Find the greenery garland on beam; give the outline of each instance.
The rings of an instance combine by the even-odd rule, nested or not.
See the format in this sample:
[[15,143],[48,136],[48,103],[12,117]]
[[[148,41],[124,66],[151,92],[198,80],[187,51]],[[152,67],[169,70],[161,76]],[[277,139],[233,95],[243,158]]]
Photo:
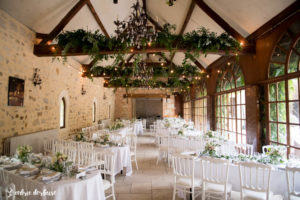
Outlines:
[[[186,56],[191,54],[195,57],[199,57],[201,53],[205,55],[207,53],[223,51],[227,54],[230,52],[238,53],[241,49],[240,43],[226,33],[218,35],[214,32],[211,32],[207,29],[203,27],[183,35],[177,35],[173,33],[176,29],[175,25],[165,24],[162,31],[158,32],[155,40],[151,42],[142,39],[142,49],[147,49],[147,47],[156,48],[166,48],[172,55],[176,49],[186,49]],[[110,58],[117,59],[117,62],[120,62],[119,58],[129,53],[134,47],[130,46],[130,41],[122,41],[115,36],[109,38],[105,36],[98,30],[94,32],[79,29],[74,31],[69,31],[59,34],[57,38],[59,48],[63,50],[63,55],[65,55],[69,52],[80,49],[87,54],[93,59],[100,61]],[[108,55],[98,53],[105,50],[115,52],[114,54]]]

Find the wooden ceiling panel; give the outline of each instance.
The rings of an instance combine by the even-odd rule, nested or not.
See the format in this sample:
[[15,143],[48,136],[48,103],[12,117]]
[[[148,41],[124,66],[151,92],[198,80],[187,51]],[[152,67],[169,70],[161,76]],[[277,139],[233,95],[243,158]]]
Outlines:
[[204,2],[224,19],[228,23],[243,36],[246,37],[287,7],[296,0],[225,0],[227,1],[221,0],[204,0]]
[[66,26],[63,30],[64,31],[70,31],[79,29],[83,29],[87,30],[94,31],[98,29],[103,33],[99,27],[97,23],[89,9],[87,5],[81,8],[81,9],[71,20]]
[[109,35],[115,35],[114,31],[116,27],[113,22],[117,19],[122,20],[126,19],[129,17],[130,13],[130,8],[135,1],[129,0],[119,0],[118,3],[119,4],[115,4],[114,5],[113,0],[90,0],[94,8],[103,24]]
[[176,33],[178,34],[183,24],[187,14],[190,6],[191,0],[177,1],[175,2],[174,6],[169,6],[161,0],[148,0],[147,3],[147,10],[150,16],[155,20],[161,25],[167,23],[176,25]]

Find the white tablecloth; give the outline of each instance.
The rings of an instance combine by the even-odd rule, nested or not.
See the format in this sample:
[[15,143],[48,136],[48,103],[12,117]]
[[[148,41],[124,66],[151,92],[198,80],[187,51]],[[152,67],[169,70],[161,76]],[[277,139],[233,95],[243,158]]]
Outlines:
[[[86,179],[82,180],[73,178],[65,177],[59,181],[48,184],[47,185],[37,180],[31,180],[35,176],[26,178],[14,173],[16,171],[9,171],[0,169],[1,170],[0,183],[1,186],[4,186],[3,176],[6,177],[9,183],[14,183],[16,186],[16,191],[20,191],[29,192],[33,195],[28,196],[28,199],[33,200],[61,200],[65,199],[72,200],[83,200],[81,199],[90,200],[105,200],[104,188],[101,175],[97,172],[93,172],[87,175]],[[38,195],[37,191],[41,192],[45,191],[50,192],[54,192],[53,196],[49,195],[45,196]]]
[[115,166],[115,174],[116,174],[120,173],[123,168],[126,167],[126,176],[131,176],[132,174],[132,168],[130,152],[130,147],[128,146],[123,146],[121,147],[110,147],[106,148],[100,147],[95,147],[95,150],[98,151],[109,150],[115,153],[116,157]]
[[138,121],[140,122],[135,122],[133,126],[134,129],[133,130],[135,135],[140,135],[138,134],[142,135],[143,133],[143,126],[142,121]]
[[[287,187],[286,173],[285,170],[279,170],[275,169],[271,171],[270,184],[270,189],[273,193],[275,195],[280,195],[284,197],[284,199],[287,199],[288,192]],[[239,169],[238,165],[232,164],[230,164],[229,169],[228,181],[232,186],[232,190],[235,191],[240,192],[240,184]],[[196,161],[195,166],[195,177],[201,178],[202,176],[202,166],[200,161]],[[300,188],[296,188],[299,190]]]

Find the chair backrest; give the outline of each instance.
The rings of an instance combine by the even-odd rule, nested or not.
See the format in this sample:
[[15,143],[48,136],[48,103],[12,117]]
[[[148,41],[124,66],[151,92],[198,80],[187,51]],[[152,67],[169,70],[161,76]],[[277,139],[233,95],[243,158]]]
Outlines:
[[63,148],[64,153],[63,151],[63,153],[68,156],[68,160],[73,162],[74,164],[76,163],[77,155],[77,148],[75,147],[69,146],[67,146]]
[[94,146],[94,143],[84,142],[79,142],[79,149],[89,149],[93,150]]
[[118,144],[122,144],[126,143],[126,138],[121,135],[121,134],[114,132],[115,133],[110,133],[110,140],[115,143]]
[[90,166],[94,164],[95,162],[95,151],[90,149],[84,149],[82,148],[78,150],[78,155],[77,164],[80,166]]
[[63,152],[63,150],[65,145],[64,145],[60,143],[54,143],[53,148],[53,152],[54,154],[58,152],[64,153]]
[[248,155],[251,156],[253,155],[253,145],[249,144],[235,144],[235,150],[238,152],[236,153]]
[[108,151],[100,151],[102,152],[97,152],[95,156],[96,157],[96,161],[102,161],[104,163],[99,169],[100,173],[103,174],[110,175],[111,179],[111,182],[114,183],[115,181],[115,161],[116,157],[114,152]]
[[[288,199],[291,199],[291,197],[300,197],[300,192],[299,187],[300,189],[300,184],[298,180],[299,180],[300,176],[300,166],[288,166],[287,164],[286,169],[286,174],[288,189]],[[298,191],[295,189],[298,188]]]
[[135,135],[130,135],[126,136],[126,145],[127,143],[130,147],[130,150],[134,152],[135,153],[136,153],[137,141],[137,136]]
[[245,189],[257,192],[264,192],[266,195],[266,199],[268,200],[269,198],[270,184],[270,178],[271,166],[259,163],[253,162],[240,162],[239,165],[240,182],[241,188],[241,197],[243,200],[243,194]]
[[173,172],[175,176],[189,178],[192,184],[192,186],[194,185],[194,181],[195,175],[194,176],[195,164],[195,158],[191,156],[185,155],[176,154],[172,157],[173,163],[172,161]]
[[45,140],[43,145],[44,147],[44,152],[47,153],[53,153],[53,148],[55,147],[53,147],[55,140],[56,139],[49,139]]
[[224,193],[227,191],[228,177],[229,164],[229,160],[222,159],[218,158],[206,157],[202,157],[202,161],[201,159],[202,165],[202,170],[203,186],[205,189],[205,184],[208,183],[212,183],[222,185],[224,186]]

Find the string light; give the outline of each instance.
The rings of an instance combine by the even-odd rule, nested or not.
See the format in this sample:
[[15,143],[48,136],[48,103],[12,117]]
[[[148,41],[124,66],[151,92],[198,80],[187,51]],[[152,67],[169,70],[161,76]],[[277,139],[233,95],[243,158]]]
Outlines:
[[103,75],[104,76],[107,74],[104,72]]
[[242,40],[240,43],[240,46],[243,46],[244,44]]
[[46,44],[51,45],[52,41],[51,42],[50,40],[46,42],[48,43]]
[[174,71],[173,70],[169,71],[171,72],[172,75]]
[[164,63],[161,63],[161,66],[164,66]]
[[210,75],[205,76],[208,78],[210,78]]
[[151,42],[148,42],[148,46],[150,47],[151,46]]
[[229,62],[227,63],[228,67],[231,63]]
[[52,51],[55,51],[55,47],[53,45],[51,48]]
[[221,73],[221,70],[217,70],[217,73]]
[[130,52],[133,52],[135,50],[132,48],[131,47]]

